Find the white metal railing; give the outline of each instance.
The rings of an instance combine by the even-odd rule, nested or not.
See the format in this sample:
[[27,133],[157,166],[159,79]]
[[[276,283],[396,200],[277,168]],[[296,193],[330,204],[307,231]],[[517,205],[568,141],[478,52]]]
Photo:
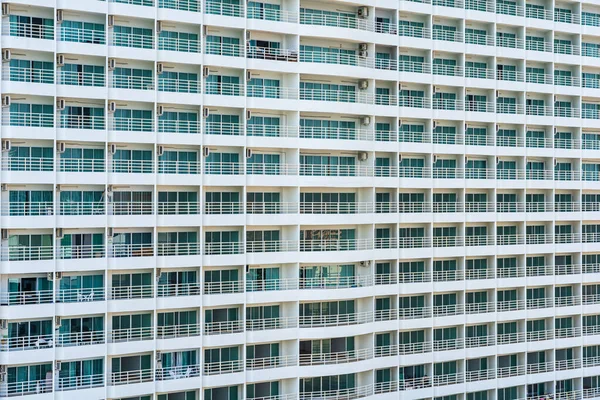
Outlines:
[[114,386],[119,385],[124,385],[137,383],[148,382],[152,381],[154,375],[152,369],[145,369],[141,370],[137,370],[116,372],[111,372],[110,379],[110,385]]
[[238,293],[243,292],[243,281],[239,280],[234,281],[228,281],[208,282],[204,281],[204,287],[203,294],[215,294]]
[[305,328],[325,327],[332,326],[343,326],[361,324],[373,322],[373,312],[361,312],[359,313],[338,314],[328,315],[300,316],[299,319],[299,323],[300,327]]
[[0,351],[7,352],[36,349],[53,348],[53,336],[50,332],[50,334],[21,336],[10,336],[3,338],[0,344]]
[[283,329],[298,328],[298,317],[276,317],[274,318],[252,319],[246,319],[246,331],[256,331],[278,329]]
[[54,203],[51,201],[47,201],[33,202],[30,201],[26,202],[3,202],[0,204],[1,216],[50,216],[54,215]]
[[154,296],[153,289],[153,285],[140,285],[138,286],[124,286],[112,287],[110,293],[110,300],[135,299],[151,298]]
[[301,366],[318,365],[323,365],[338,364],[365,360],[373,358],[373,353],[372,349],[368,348],[366,349],[362,349],[347,351],[327,353],[300,354],[299,361]]
[[80,331],[82,332],[59,333],[56,338],[57,341],[56,344],[57,347],[66,347],[87,345],[100,344],[105,344],[105,331]]
[[201,367],[198,363],[198,365],[194,365],[176,366],[169,367],[157,368],[155,372],[155,379],[158,381],[170,380],[185,379],[200,376]]
[[13,66],[6,66],[2,72],[2,80],[16,82],[38,83],[53,84],[54,82],[54,72],[50,69],[32,68]]
[[203,332],[206,335],[229,334],[234,333],[244,332],[244,324],[242,320],[234,320],[231,321],[205,322]]
[[62,377],[58,377],[57,381],[56,390],[58,391],[77,390],[85,388],[91,388],[104,386],[104,374],[81,375]]
[[294,355],[284,355],[280,356],[276,356],[260,358],[246,358],[246,370],[257,370],[288,367],[298,365],[298,356]]
[[219,375],[229,373],[239,372],[243,370],[244,366],[243,360],[229,360],[231,361],[211,362],[205,362],[203,368],[203,375]]
[[147,340],[152,340],[154,337],[154,329],[151,327],[141,327],[137,328],[112,329],[109,334],[109,342],[113,343],[124,342],[140,341]]
[[97,301],[101,301],[105,300],[105,291],[104,287],[96,287],[92,288],[63,289],[60,289],[56,295],[56,301],[60,303],[82,302]]
[[246,291],[249,292],[263,291],[280,290],[293,290],[298,289],[298,279],[294,278],[287,278],[285,279],[274,279],[246,280]]
[[190,337],[199,336],[201,333],[201,325],[197,323],[197,324],[168,325],[162,325],[157,326],[157,339],[165,339],[185,337]]
[[53,302],[53,290],[42,290],[38,291],[29,291],[7,292],[0,292],[0,305],[28,305],[47,304]]

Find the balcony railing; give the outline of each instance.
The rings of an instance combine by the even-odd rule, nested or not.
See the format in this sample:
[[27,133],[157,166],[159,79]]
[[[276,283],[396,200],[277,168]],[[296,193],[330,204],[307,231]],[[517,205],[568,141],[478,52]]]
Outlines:
[[155,372],[155,376],[157,381],[171,380],[184,379],[200,376],[201,369],[201,365],[188,365],[184,366],[176,366],[165,368],[157,368]]

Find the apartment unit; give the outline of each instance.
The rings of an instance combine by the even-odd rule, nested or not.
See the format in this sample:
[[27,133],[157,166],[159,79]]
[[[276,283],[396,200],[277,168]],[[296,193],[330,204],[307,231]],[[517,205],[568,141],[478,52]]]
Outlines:
[[0,283],[0,396],[37,400],[348,400],[352,399],[507,400],[574,400],[600,398],[600,2],[559,0],[161,0],[16,0],[2,3],[1,32]]

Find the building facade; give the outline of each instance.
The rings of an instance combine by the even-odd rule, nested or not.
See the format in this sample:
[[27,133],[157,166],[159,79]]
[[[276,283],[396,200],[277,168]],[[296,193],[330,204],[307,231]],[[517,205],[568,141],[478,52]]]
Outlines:
[[600,4],[596,1],[536,0],[326,0],[17,0],[2,4],[1,35],[0,350],[0,398],[88,400],[315,400],[319,399],[570,400],[600,398]]

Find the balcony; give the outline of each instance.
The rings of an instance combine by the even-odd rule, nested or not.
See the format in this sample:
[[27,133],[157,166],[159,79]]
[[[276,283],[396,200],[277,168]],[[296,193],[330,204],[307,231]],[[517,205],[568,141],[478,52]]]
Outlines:
[[61,333],[57,334],[57,338],[56,347],[75,347],[87,345],[104,344],[105,342],[105,331],[81,331],[83,332]]
[[244,254],[244,246],[243,242],[208,242],[204,244],[204,255],[225,255]]
[[95,287],[93,288],[63,289],[58,292],[56,296],[56,302],[61,303],[88,302],[93,301],[105,301],[105,292],[104,287]]
[[52,383],[48,384],[45,379],[35,381],[31,380],[16,382],[1,383],[0,388],[0,397],[10,397],[30,395],[37,395],[43,393],[52,393]]
[[0,304],[8,306],[17,305],[31,305],[46,304],[53,303],[53,290],[42,290],[38,291],[30,291],[8,292],[4,292],[0,293]]
[[340,314],[328,315],[299,316],[299,327],[304,328],[328,327],[335,326],[344,326],[368,323],[373,321],[373,312],[363,312],[359,313]]
[[204,325],[204,329],[203,331],[204,335],[215,335],[226,334],[239,333],[244,331],[244,324],[242,320],[234,320],[232,321],[210,322],[206,322]]
[[0,352],[11,352],[28,350],[52,348],[53,346],[53,334],[45,334],[43,335],[38,335],[20,336],[3,338],[0,342]]
[[[43,21],[37,23],[18,22],[12,19],[6,23],[2,25],[2,35],[5,36],[19,37],[35,39],[54,40],[54,24],[50,25],[43,24]],[[38,18],[42,20],[45,18]]]
[[246,319],[246,331],[258,331],[278,329],[289,329],[298,327],[298,321],[297,317],[274,317],[276,318],[253,319]]
[[58,377],[57,382],[56,391],[62,391],[77,390],[86,389],[104,386],[104,374],[94,374],[92,375],[82,375],[66,377]]
[[50,69],[34,68],[30,68],[14,66],[6,66],[2,72],[2,80],[14,82],[35,83],[50,84],[54,84],[54,72]]
[[304,354],[300,354],[299,358],[300,366],[329,365],[333,365],[359,361],[373,358],[372,349],[361,349],[357,350],[345,351],[339,352]]
[[145,35],[114,31],[113,27],[112,41],[111,45],[121,47],[125,47],[143,49],[154,49],[155,44],[154,35]]
[[157,326],[157,339],[167,339],[187,337],[191,337],[200,336],[201,332],[201,328],[200,324],[184,324],[182,325],[171,325]]
[[112,343],[135,342],[138,341],[153,340],[154,336],[154,330],[151,326],[149,327],[130,328],[120,329],[113,329],[109,334],[109,342]]
[[155,372],[155,377],[156,381],[174,380],[181,379],[185,379],[200,376],[201,366],[199,365],[173,366],[174,367],[157,368]]
[[273,48],[268,48],[257,46],[248,46],[246,53],[247,58],[252,59],[257,59],[266,60],[277,61],[298,62],[298,52],[294,50]]
[[203,375],[218,375],[230,373],[241,372],[244,368],[244,364],[243,360],[230,360],[232,361],[211,362],[209,363],[205,362],[203,368]]
[[143,369],[139,370],[116,372],[111,372],[110,378],[109,385],[113,386],[126,385],[147,382],[152,382],[154,375],[152,369]]
[[246,371],[260,370],[296,366],[298,365],[298,356],[294,355],[285,355],[281,356],[277,356],[260,358],[246,358]]
[[200,6],[200,2],[196,0],[158,0],[158,8],[170,9],[182,11],[195,12],[200,12],[201,10]]

